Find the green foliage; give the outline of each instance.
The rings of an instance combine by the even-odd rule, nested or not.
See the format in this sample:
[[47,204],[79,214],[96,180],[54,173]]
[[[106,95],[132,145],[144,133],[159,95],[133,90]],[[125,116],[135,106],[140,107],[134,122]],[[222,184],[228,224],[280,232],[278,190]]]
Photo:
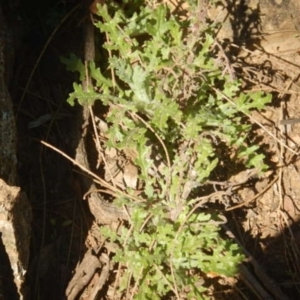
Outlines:
[[[203,213],[192,215],[189,220],[186,220],[187,210],[181,213],[176,221],[172,222],[165,219],[163,212],[160,216],[157,210],[155,216],[147,225],[147,230],[141,230],[141,221],[145,219],[137,211],[132,218],[132,223],[135,228],[126,243],[124,238],[128,236],[128,229],[124,229],[120,237],[115,237],[121,243],[125,245],[124,249],[119,249],[116,254],[114,260],[127,266],[123,277],[120,289],[125,288],[128,284],[128,278],[132,277],[139,282],[140,291],[135,299],[160,299],[168,291],[178,289],[179,291],[188,290],[191,297],[196,297],[196,299],[204,299],[202,293],[204,289],[196,288],[197,276],[191,277],[189,273],[199,271],[206,273],[212,273],[227,276],[231,276],[235,274],[237,270],[237,265],[243,260],[243,256],[239,251],[236,245],[220,238],[217,225],[219,221],[213,220],[212,215]],[[111,232],[103,227],[102,234],[108,238],[111,238]]]
[[[122,245],[113,259],[126,266],[119,289],[120,293],[124,292],[130,283],[136,286],[135,299],[160,299],[169,292],[173,292],[178,297],[184,290],[188,298],[204,299],[204,288],[197,285],[200,276],[206,273],[212,273],[225,276],[231,276],[235,274],[243,256],[236,245],[220,237],[219,226],[223,221],[217,216],[202,212],[195,212],[196,200],[190,196],[193,189],[206,181],[218,164],[216,149],[219,140],[236,150],[236,154],[246,165],[262,170],[266,167],[261,156],[256,153],[257,147],[248,147],[245,142],[250,126],[241,122],[242,113],[248,113],[253,109],[261,109],[271,98],[261,93],[245,94],[241,92],[241,84],[223,75],[213,55],[214,36],[213,28],[197,20],[199,7],[190,0],[189,20],[183,20],[170,13],[169,9],[163,5],[139,5],[137,9],[129,14],[120,9],[105,5],[99,8],[99,15],[102,20],[96,24],[100,31],[106,33],[108,39],[104,46],[110,53],[109,66],[111,73],[111,78],[92,62],[89,67],[90,75],[96,83],[96,89],[85,92],[80,84],[74,84],[74,91],[68,100],[72,105],[76,99],[81,105],[91,104],[98,99],[105,105],[110,107],[107,119],[109,126],[107,146],[114,147],[120,150],[132,149],[136,155],[131,158],[140,171],[139,179],[144,191],[140,196],[142,202],[134,207],[129,228],[123,227],[118,235],[105,227],[101,228],[103,236]],[[71,57],[68,63],[70,69],[78,71],[82,74],[83,66]],[[129,204],[130,200],[123,197],[116,202]],[[228,102],[226,97],[234,101]]]

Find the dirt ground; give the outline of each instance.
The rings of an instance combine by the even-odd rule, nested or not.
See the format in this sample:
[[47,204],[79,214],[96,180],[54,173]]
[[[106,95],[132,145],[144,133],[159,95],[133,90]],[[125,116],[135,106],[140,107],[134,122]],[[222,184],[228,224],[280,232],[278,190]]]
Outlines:
[[[233,215],[239,235],[239,239],[253,255],[257,258],[261,265],[286,294],[289,299],[299,299],[299,288],[297,283],[299,279],[299,210],[300,206],[299,163],[298,157],[300,133],[299,106],[299,92],[300,42],[299,35],[300,25],[299,21],[300,3],[296,1],[264,1],[245,1],[242,12],[232,7],[231,12],[239,16],[240,22],[232,22],[233,18],[229,16],[220,34],[227,38],[237,46],[238,52],[233,63],[238,78],[242,78],[246,89],[253,90],[261,90],[272,93],[273,101],[264,111],[251,114],[256,128],[256,135],[253,141],[261,146],[261,151],[267,156],[270,169],[264,177],[258,180],[248,187],[244,187],[240,192],[242,202],[228,209]],[[224,15],[224,11],[220,9],[219,16]],[[242,219],[238,212],[244,212]]]
[[[299,69],[300,65],[300,4],[298,0],[262,0],[236,1],[225,0],[215,9],[211,9],[208,14],[214,20],[220,21],[223,25],[218,35],[228,59],[227,64],[236,78],[242,79],[244,90],[261,90],[273,94],[272,103],[262,111],[253,113],[250,120],[254,129],[249,139],[252,144],[259,144],[261,153],[265,153],[269,171],[260,178],[252,178],[238,190],[236,197],[224,211],[229,222],[228,226],[241,244],[266,274],[265,281],[261,276],[261,272],[249,263],[248,267],[256,279],[267,291],[271,299],[299,299],[300,264],[300,229],[299,225],[300,205],[300,164],[299,160],[300,128],[300,109],[298,96],[300,91]],[[79,78],[65,70],[59,59],[60,55],[68,57],[71,52],[82,57],[83,30],[81,24],[84,14],[79,10],[74,11],[52,40],[39,62],[38,58],[57,20],[77,5],[76,1],[40,2],[32,0],[32,6],[22,3],[17,7],[7,8],[17,37],[22,41],[16,46],[17,54],[10,91],[16,108],[18,131],[18,169],[21,187],[25,190],[32,205],[33,215],[30,265],[27,280],[29,299],[64,299],[66,288],[74,275],[74,271],[89,249],[97,247],[101,242],[96,223],[86,204],[82,199],[83,193],[80,187],[78,175],[74,166],[58,154],[41,146],[40,140],[46,141],[73,157],[77,142],[73,131],[77,108],[70,107],[65,101],[72,90],[72,83]],[[239,278],[220,286],[220,290],[215,290],[212,299],[261,299],[243,279],[244,273]],[[95,271],[92,281],[83,288],[84,292],[79,299],[90,299],[91,291],[100,275]],[[107,300],[114,276],[110,276],[108,283],[100,294]],[[34,67],[38,66],[25,94],[24,90]],[[276,295],[276,286],[283,295]],[[240,180],[239,174],[235,180]]]

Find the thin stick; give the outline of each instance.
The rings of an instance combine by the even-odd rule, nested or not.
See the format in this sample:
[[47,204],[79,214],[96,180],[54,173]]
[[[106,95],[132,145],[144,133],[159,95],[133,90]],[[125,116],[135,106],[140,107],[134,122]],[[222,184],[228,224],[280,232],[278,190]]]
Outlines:
[[267,186],[266,188],[265,188],[260,192],[254,196],[254,197],[239,204],[226,209],[226,211],[230,211],[246,205],[247,204],[255,200],[262,195],[268,190],[270,189],[268,188],[271,188],[274,183],[279,179],[279,176],[276,176]]
[[141,200],[131,195],[125,193],[121,190],[115,187],[108,183],[104,180],[83,166],[66,154],[57,148],[50,144],[44,141],[40,141],[43,145],[51,149],[60,154],[67,159],[77,166],[82,170],[88,174],[93,178],[94,178],[95,182],[99,183],[105,187],[113,191],[131,199],[138,202],[141,202]]
[[300,118],[295,118],[291,119],[284,119],[279,122],[280,125],[290,125],[298,123],[300,123]]

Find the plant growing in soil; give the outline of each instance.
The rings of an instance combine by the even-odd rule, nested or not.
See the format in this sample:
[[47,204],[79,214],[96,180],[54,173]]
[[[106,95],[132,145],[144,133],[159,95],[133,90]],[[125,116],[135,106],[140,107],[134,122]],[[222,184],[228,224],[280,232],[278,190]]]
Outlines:
[[196,192],[198,187],[206,183],[212,172],[218,165],[217,151],[219,142],[225,145],[235,153],[236,159],[244,163],[246,167],[253,167],[260,171],[264,170],[263,156],[256,153],[257,147],[248,145],[245,141],[251,126],[242,122],[243,113],[248,113],[253,109],[260,109],[272,99],[260,92],[246,94],[241,92],[241,84],[223,73],[215,58],[214,26],[200,19],[201,5],[190,1],[187,11],[189,18],[183,18],[171,12],[167,6],[155,2],[151,4],[139,4],[133,13],[120,9],[110,3],[99,7],[99,15],[102,21],[96,23],[96,27],[108,37],[104,47],[110,53],[108,63],[110,72],[104,71],[93,63],[89,64],[89,72],[96,88],[86,92],[80,84],[74,84],[74,91],[68,100],[72,105],[76,99],[83,105],[99,100],[109,108],[106,120],[110,126],[106,134],[107,140],[102,142],[104,148],[114,148],[123,153],[139,169],[139,204],[133,204],[130,195],[136,195],[134,188],[127,188],[126,192],[129,196],[116,197],[115,202],[132,208],[130,221],[116,233],[108,227],[101,227],[102,234],[108,239],[120,245],[113,259],[120,264],[119,270],[122,274],[119,284],[118,294],[131,292],[133,299],[160,299],[164,296],[173,294],[179,299],[204,299],[208,282],[205,274],[231,276],[235,274],[244,257],[236,244],[221,237],[219,231],[224,219],[218,211],[208,212],[204,209],[207,202],[216,200],[209,197],[199,197]]

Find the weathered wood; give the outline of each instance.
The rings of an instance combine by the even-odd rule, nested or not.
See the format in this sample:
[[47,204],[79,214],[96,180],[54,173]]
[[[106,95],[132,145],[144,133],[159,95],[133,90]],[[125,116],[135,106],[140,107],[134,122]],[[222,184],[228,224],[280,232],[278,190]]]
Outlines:
[[[9,261],[7,268],[11,270],[13,280],[12,284],[19,299],[24,299],[24,276],[27,269],[29,254],[31,212],[30,205],[26,196],[17,185],[17,177],[16,138],[16,126],[12,102],[7,88],[9,75],[4,68],[11,67],[13,63],[6,54],[11,53],[14,49],[8,49],[9,43],[9,28],[6,26],[1,7],[0,8],[0,234],[1,242],[4,246],[4,249],[0,256],[7,256]],[[1,294],[8,299],[13,299],[17,296],[12,297],[13,291],[6,291],[7,283],[2,282],[2,289]]]

